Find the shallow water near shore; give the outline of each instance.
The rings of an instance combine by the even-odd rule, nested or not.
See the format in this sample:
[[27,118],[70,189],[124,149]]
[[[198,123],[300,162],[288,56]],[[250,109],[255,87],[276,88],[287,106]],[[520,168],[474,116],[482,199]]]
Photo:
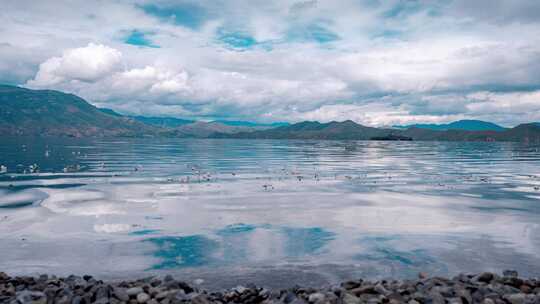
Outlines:
[[[500,271],[513,268],[525,276],[540,275],[540,147],[516,143],[462,143],[428,142],[230,140],[164,139],[101,139],[87,140],[65,139],[36,140],[6,139],[0,146],[0,163],[9,169],[0,178],[0,270],[15,274],[55,273],[61,275],[86,273],[107,279],[121,279],[133,276],[172,274],[187,280],[203,279],[205,288],[223,288],[251,282],[272,287],[299,285],[323,285],[360,277],[414,277],[419,271],[449,276],[461,272]],[[40,173],[31,173],[29,167],[36,162]]]

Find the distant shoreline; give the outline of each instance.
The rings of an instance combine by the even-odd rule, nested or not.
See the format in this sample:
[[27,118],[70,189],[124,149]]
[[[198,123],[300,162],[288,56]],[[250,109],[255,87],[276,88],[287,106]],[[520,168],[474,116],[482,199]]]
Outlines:
[[125,116],[108,109],[97,108],[80,97],[58,91],[42,91],[4,85],[0,85],[0,96],[3,101],[0,105],[0,136],[35,137],[57,136],[61,137],[86,138],[224,138],[251,139],[352,140],[418,141],[513,142],[540,143],[540,123],[535,122],[523,123],[511,128],[505,128],[490,122],[474,120],[462,120],[443,125],[419,124],[396,128],[386,127],[374,127],[363,125],[351,120],[325,122],[311,121],[304,121],[292,124],[258,124],[250,122],[232,121],[196,121],[174,118],[135,116]]
[[181,137],[159,136],[89,136],[79,137],[60,135],[57,136],[53,135],[4,135],[0,134],[3,138],[3,141],[12,140],[22,141],[29,140],[114,140],[118,139],[133,140],[151,139],[160,140],[234,140],[278,141],[299,141],[297,142],[322,141],[351,142],[402,142],[406,143],[415,142],[453,143],[511,143],[531,145],[540,145],[540,141],[501,140],[454,140],[432,139],[415,139],[408,137],[397,137],[393,138],[392,136],[375,137],[367,139],[359,139],[349,138],[345,139],[337,138],[266,138],[244,137]]

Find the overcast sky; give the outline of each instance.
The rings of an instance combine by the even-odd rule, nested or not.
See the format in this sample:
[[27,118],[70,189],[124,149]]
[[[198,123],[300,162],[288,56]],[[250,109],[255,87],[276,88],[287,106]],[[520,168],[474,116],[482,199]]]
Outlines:
[[122,113],[202,119],[228,119],[266,122],[314,120],[325,121],[351,119],[361,124],[377,126],[423,122],[445,122],[466,118],[483,119],[510,126],[523,122],[540,121],[540,0],[439,0],[429,1],[327,0],[283,1],[253,0],[173,1],[1,0],[0,21],[0,82],[32,88],[51,88],[78,94],[96,106],[111,108]]

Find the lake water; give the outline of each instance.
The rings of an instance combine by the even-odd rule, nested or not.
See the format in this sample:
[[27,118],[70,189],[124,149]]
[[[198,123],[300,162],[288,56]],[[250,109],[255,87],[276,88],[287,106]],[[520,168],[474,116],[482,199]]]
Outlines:
[[[60,275],[88,273],[107,279],[121,279],[131,275],[140,276],[171,273],[187,280],[204,279],[203,287],[218,288],[251,282],[272,287],[296,284],[317,286],[360,277],[415,277],[419,270],[430,274],[451,275],[461,272],[498,271],[514,268],[524,275],[540,275],[540,147],[511,143],[382,142],[370,141],[310,141],[158,139],[37,140],[3,139],[0,148],[0,164],[7,166],[8,172],[0,175],[0,270],[13,274],[55,273]],[[39,165],[39,173],[30,173],[29,165]]]

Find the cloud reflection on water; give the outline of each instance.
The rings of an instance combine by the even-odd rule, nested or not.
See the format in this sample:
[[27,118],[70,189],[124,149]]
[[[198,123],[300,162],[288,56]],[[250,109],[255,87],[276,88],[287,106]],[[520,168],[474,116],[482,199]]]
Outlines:
[[[540,263],[539,192],[533,189],[540,184],[540,154],[537,149],[518,144],[428,143],[416,142],[408,143],[304,141],[132,140],[118,142],[94,141],[83,145],[47,144],[52,153],[66,153],[65,157],[55,156],[59,164],[49,163],[50,172],[23,175],[15,173],[0,176],[0,239],[2,243],[0,267],[23,273],[53,265],[56,271],[87,271],[98,274],[129,270],[145,272],[162,271],[208,271],[222,267],[266,268],[292,267],[311,267],[331,278],[346,278],[361,274],[384,275],[393,273],[406,276],[422,270],[438,273],[511,267],[533,272]],[[37,142],[24,154],[16,147],[0,146],[0,162],[16,168],[16,163],[27,163],[33,155],[41,155],[46,146]],[[79,162],[85,169],[81,172],[63,174],[60,167]],[[80,261],[96,259],[104,262],[86,265]],[[197,178],[200,173],[210,176],[209,181]]]

